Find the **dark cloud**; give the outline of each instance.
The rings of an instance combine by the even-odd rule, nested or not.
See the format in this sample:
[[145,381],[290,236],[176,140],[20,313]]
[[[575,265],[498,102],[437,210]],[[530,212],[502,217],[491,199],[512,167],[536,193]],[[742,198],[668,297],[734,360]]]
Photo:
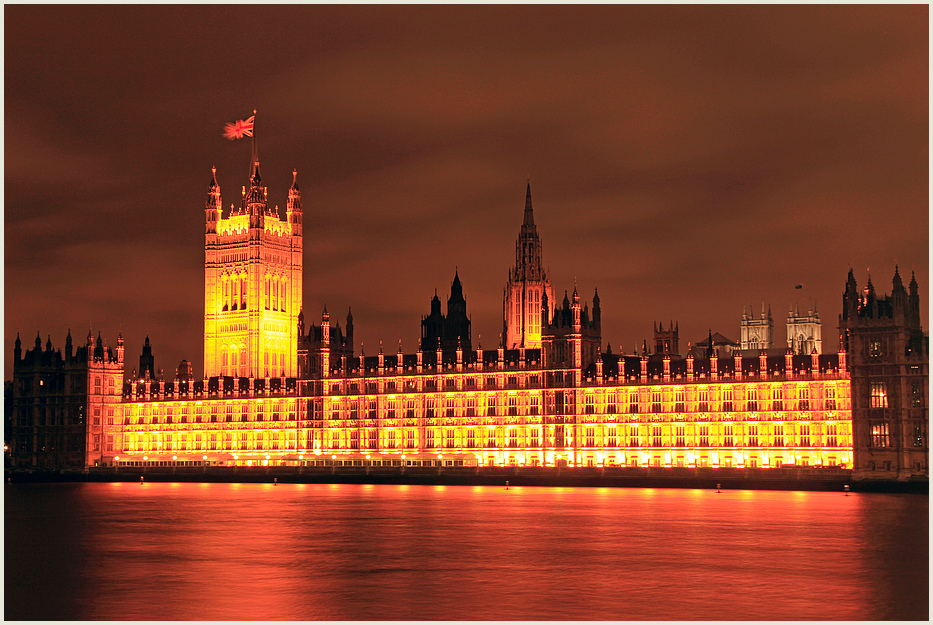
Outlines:
[[413,350],[434,289],[445,299],[456,268],[463,282],[475,333],[491,348],[501,332],[502,293],[524,205],[524,179],[532,179],[535,213],[556,293],[578,286],[588,300],[598,286],[603,307],[603,339],[628,350],[650,335],[653,320],[679,320],[683,344],[704,338],[709,328],[736,339],[742,307],[772,303],[780,339],[784,312],[793,301],[818,301],[827,348],[833,348],[841,291],[850,265],[864,284],[868,267],[879,290],[889,289],[895,262],[928,290],[928,7],[922,6],[194,6],[5,6],[5,363],[17,331],[29,342],[37,329],[61,346],[66,330],[83,339],[88,322],[113,341],[122,328],[131,370],[148,333],[161,368],[172,369],[183,356],[200,367],[203,295],[203,206],[213,165],[228,207],[245,181],[250,145],[221,139],[221,126],[258,108],[257,138],[270,201],[284,207],[292,169],[297,167],[306,211],[304,302],[307,315],[316,321],[324,304],[340,320],[352,305],[358,338],[372,354],[379,344]]

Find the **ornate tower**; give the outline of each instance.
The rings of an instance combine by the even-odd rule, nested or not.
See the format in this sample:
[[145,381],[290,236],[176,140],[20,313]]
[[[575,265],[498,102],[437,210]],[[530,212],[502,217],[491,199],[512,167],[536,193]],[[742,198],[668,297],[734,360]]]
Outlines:
[[527,187],[523,222],[516,244],[516,263],[514,269],[510,270],[507,284],[504,290],[504,335],[506,349],[524,348],[541,348],[542,310],[545,304],[550,306],[548,313],[552,316],[554,297],[552,288],[542,264],[542,246],[534,221],[530,187],[530,181]]
[[744,307],[740,327],[740,349],[745,350],[751,349],[756,350],[762,350],[774,347],[774,327],[770,304],[766,314],[763,302],[761,316],[755,318],[752,313],[746,314]]
[[296,170],[288,194],[286,219],[280,219],[278,206],[269,208],[267,188],[262,185],[259,163],[254,142],[248,187],[243,186],[241,205],[237,209],[231,204],[229,216],[222,218],[221,194],[214,168],[206,206],[204,376],[271,377],[293,377],[297,375],[298,316],[302,299],[302,209]]
[[929,339],[920,326],[918,287],[914,278],[907,293],[896,267],[891,296],[877,296],[869,276],[866,288],[859,292],[852,270],[848,275],[839,324],[842,347],[847,354],[851,380],[851,402],[853,427],[854,479],[929,479],[928,419],[929,380],[928,375]]
[[787,323],[787,346],[795,355],[810,355],[814,350],[818,353],[822,353],[821,324],[819,314],[815,306],[802,316],[797,305],[788,312]]

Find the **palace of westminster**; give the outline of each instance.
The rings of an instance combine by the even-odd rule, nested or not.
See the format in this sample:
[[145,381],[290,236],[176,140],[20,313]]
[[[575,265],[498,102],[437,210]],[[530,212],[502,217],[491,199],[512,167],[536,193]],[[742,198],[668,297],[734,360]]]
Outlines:
[[69,331],[63,353],[36,337],[34,348],[24,351],[18,336],[14,350],[9,461],[17,468],[50,469],[104,466],[255,466],[286,465],[660,467],[841,467],[853,469],[853,479],[928,479],[928,338],[921,329],[918,284],[913,278],[906,289],[896,268],[890,295],[877,295],[871,281],[860,290],[850,269],[844,290],[838,353],[823,353],[819,312],[788,313],[786,346],[776,346],[771,310],[741,315],[739,344],[713,333],[681,354],[677,324],[655,326],[655,347],[630,356],[602,350],[600,296],[584,303],[577,290],[557,300],[542,261],[542,244],[535,224],[529,183],[515,257],[504,288],[502,341],[493,349],[474,348],[460,278],[455,274],[445,316],[436,293],[423,322],[417,353],[356,354],[353,349],[353,317],[348,313],[343,330],[324,310],[320,324],[306,323],[302,310],[302,204],[296,174],[289,190],[284,220],[269,206],[255,155],[240,206],[223,217],[221,194],[214,169],[205,209],[204,378],[194,380],[190,365],[183,360],[173,379],[157,376],[148,337],[132,380],[124,375],[124,340],[118,335],[115,349],[91,333],[75,348]]

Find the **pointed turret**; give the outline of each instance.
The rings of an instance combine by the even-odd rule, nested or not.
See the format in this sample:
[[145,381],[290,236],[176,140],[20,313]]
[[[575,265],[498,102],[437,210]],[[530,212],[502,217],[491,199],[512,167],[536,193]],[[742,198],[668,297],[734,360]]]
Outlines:
[[913,326],[918,329],[920,328],[920,302],[918,286],[913,270],[912,275],[909,285],[908,303],[908,318]]
[[217,222],[221,219],[222,211],[222,203],[221,190],[216,178],[216,167],[211,167],[212,177],[209,184],[208,195],[205,206],[206,217],[206,233],[216,233]]
[[17,336],[14,345],[14,363],[18,363],[21,359],[22,352],[21,341],[20,336],[18,331]]
[[116,352],[117,362],[121,364],[124,362],[125,348],[125,342],[121,331],[118,331],[117,345]]
[[293,235],[301,235],[302,231],[302,215],[303,211],[301,201],[301,195],[300,190],[297,184],[297,168],[293,172],[293,181],[288,193],[287,212],[287,220],[291,225]]
[[352,355],[352,347],[354,344],[353,340],[354,332],[354,325],[352,313],[351,309],[348,306],[348,313],[346,319],[346,344],[351,351],[350,352]]
[[73,345],[71,333],[69,327],[65,342],[65,357],[66,361],[70,361],[73,355]]

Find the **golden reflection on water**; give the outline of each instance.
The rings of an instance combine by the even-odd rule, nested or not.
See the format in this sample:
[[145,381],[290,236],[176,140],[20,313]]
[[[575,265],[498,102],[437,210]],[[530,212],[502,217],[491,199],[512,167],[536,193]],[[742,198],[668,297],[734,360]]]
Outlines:
[[459,619],[759,620],[927,618],[927,497],[920,496],[768,491],[517,487],[491,486],[411,486],[407,485],[115,483],[111,484],[15,485],[6,489],[6,558],[28,562],[23,568],[7,568],[6,618],[39,618],[144,620],[332,620]]

